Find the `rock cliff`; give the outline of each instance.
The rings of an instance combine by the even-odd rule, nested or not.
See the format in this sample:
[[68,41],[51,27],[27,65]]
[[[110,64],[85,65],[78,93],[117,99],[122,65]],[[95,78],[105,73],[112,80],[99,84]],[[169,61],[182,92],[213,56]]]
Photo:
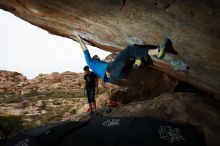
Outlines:
[[220,54],[219,50],[220,42],[220,28],[219,24],[220,20],[220,1],[214,0],[196,0],[192,1],[170,0],[101,0],[103,1],[95,0],[90,1],[82,0],[76,0],[72,1],[64,0],[49,0],[45,1],[41,0],[0,0],[0,8],[10,12],[19,17],[29,22],[46,30],[50,33],[66,37],[70,37],[75,30],[88,44],[113,52],[118,52],[128,45],[136,43],[140,44],[144,43],[148,44],[157,45],[167,36],[172,40],[174,49],[178,52],[178,57],[183,61],[190,66],[190,70],[186,71],[178,71],[159,61],[154,61],[152,68],[161,70],[179,80],[183,80],[200,89],[212,94],[218,98],[220,94],[220,80],[219,76],[220,72]]

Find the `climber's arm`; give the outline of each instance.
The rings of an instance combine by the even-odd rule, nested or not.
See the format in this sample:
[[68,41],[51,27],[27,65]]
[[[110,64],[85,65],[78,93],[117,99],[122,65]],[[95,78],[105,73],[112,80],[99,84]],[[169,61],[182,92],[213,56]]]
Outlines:
[[[85,44],[81,38],[78,34],[74,33],[80,44],[81,48],[83,52],[87,50],[88,50]],[[72,39],[73,39],[72,35],[71,38]]]
[[87,50],[88,50],[85,44],[81,38],[80,36],[75,33],[75,35],[79,41],[81,48],[83,52]]
[[[78,40],[80,44],[82,50],[84,54],[87,64],[90,65],[90,64],[92,60],[89,52],[85,44],[79,35],[74,32],[76,37]],[[75,38],[71,36],[70,38],[74,40]]]

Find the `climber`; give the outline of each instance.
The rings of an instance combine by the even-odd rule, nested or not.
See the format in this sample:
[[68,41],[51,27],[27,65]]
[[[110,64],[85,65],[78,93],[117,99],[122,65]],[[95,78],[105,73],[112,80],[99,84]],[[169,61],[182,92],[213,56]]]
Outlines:
[[[88,65],[92,70],[94,72],[105,82],[111,82],[115,80],[119,80],[125,78],[131,70],[128,66],[132,59],[136,61],[133,61],[133,68],[138,68],[141,64],[142,59],[150,59],[149,55],[153,55],[160,59],[163,59],[165,52],[168,52],[168,42],[171,42],[170,39],[166,38],[163,43],[159,46],[147,45],[141,45],[133,44],[135,45],[130,45],[119,53],[116,57],[113,62],[109,63],[105,62],[101,60],[96,57],[91,58],[90,54],[86,46],[83,41],[79,35],[75,33],[75,35],[79,42],[82,50],[84,53],[85,58]],[[70,38],[74,39],[73,37]]]
[[87,66],[86,65],[83,69],[85,73],[84,78],[85,82],[84,86],[84,90],[86,94],[88,101],[90,109],[91,110],[90,115],[93,115],[91,114],[96,113],[96,107],[95,94],[98,94],[98,78],[96,74],[94,72],[90,71],[89,67]]

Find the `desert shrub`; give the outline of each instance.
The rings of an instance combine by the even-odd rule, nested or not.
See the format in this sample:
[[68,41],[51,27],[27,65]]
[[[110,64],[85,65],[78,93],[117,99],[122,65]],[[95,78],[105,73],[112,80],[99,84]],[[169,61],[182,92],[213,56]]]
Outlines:
[[44,95],[48,97],[59,98],[74,98],[75,96],[75,92],[70,90],[51,90],[49,91]]
[[4,138],[9,138],[17,134],[23,130],[24,128],[22,118],[23,117],[17,116],[9,115],[11,116],[0,116],[0,129],[4,135],[6,137]]
[[76,114],[76,109],[74,109],[69,112],[72,114]]
[[17,103],[22,101],[23,100],[28,98],[29,99],[35,98],[36,96],[40,96],[44,94],[35,90],[31,90],[30,92],[23,95],[17,94],[13,92],[1,93],[0,94],[0,99],[1,97],[0,102],[3,103]]
[[43,93],[36,90],[31,90],[31,91],[23,95],[25,97],[32,97],[42,95]]
[[0,103],[14,103],[22,101],[21,100],[20,96],[13,92],[8,92],[2,93],[1,91],[0,96]]

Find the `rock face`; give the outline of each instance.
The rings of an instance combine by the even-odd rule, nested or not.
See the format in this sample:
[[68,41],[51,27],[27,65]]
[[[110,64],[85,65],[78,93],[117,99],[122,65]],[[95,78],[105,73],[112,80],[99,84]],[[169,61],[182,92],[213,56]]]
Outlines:
[[17,92],[19,84],[22,84],[27,82],[28,81],[26,77],[21,74],[17,72],[16,72],[0,71],[0,93],[11,92]]
[[167,75],[162,72],[155,70],[146,66],[143,66],[137,70],[133,71],[128,75],[127,79],[125,79],[118,81],[113,82],[114,84],[115,85],[110,84],[106,84],[111,95],[111,98],[117,99],[119,101],[123,103],[131,103],[129,102],[152,98],[158,96],[163,93],[172,93],[177,85],[178,85],[179,81]]
[[110,0],[93,0],[89,3],[85,0],[64,1],[58,0],[49,0],[45,1],[33,0],[29,1],[21,0],[0,0],[0,8],[10,12],[23,19],[48,31],[53,34],[69,37],[76,31],[88,44],[96,46],[102,49],[114,52],[118,52],[128,45],[136,43],[140,44],[144,43],[157,45],[167,36],[172,40],[174,49],[178,52],[179,58],[189,65],[191,69],[186,72],[180,72],[164,67],[162,63],[155,62],[153,68],[161,70],[174,77],[189,83],[216,96],[220,96],[220,80],[219,76],[220,72],[220,54],[219,49],[220,43],[220,10],[220,1],[216,0],[196,0],[192,1],[170,0]]

